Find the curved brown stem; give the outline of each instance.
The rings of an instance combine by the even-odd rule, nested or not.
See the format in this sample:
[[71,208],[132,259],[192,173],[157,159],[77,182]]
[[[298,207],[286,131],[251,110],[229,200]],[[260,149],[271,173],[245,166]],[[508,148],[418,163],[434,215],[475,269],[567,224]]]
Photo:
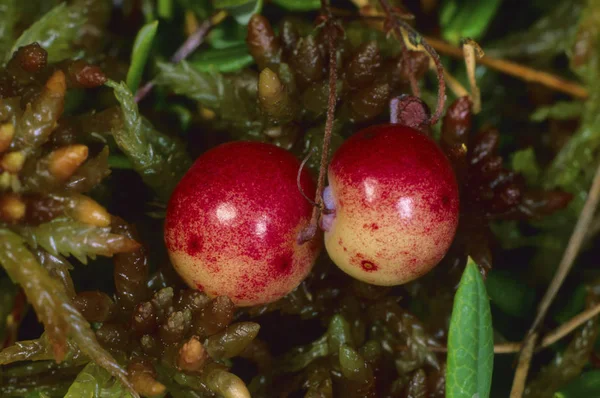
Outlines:
[[322,149],[316,192],[314,202],[316,206],[313,210],[309,226],[300,233],[298,239],[301,244],[312,239],[316,234],[320,215],[322,208],[322,196],[324,188],[329,154],[329,150],[333,127],[334,117],[337,100],[336,92],[337,74],[336,40],[338,33],[341,28],[333,19],[327,0],[322,0],[322,9],[328,41],[329,63],[329,90],[327,114]]
[[[429,122],[432,126],[440,119],[443,112],[446,96],[445,92],[446,90],[444,76],[444,69],[438,54],[423,38],[420,34],[413,29],[409,24],[395,16],[392,8],[387,0],[378,0],[387,18],[387,22],[396,36],[398,40],[404,39],[404,46],[407,47],[410,41],[403,32],[403,30],[412,35],[416,47],[420,46],[429,54],[435,65],[438,83],[438,94],[436,110],[432,115]],[[414,84],[411,80],[411,86]]]
[[297,181],[297,187],[299,191],[306,201],[307,201],[313,206],[317,208],[319,207],[319,204],[317,203],[306,195],[301,185],[301,179],[302,171],[303,171],[306,164],[312,155],[314,151],[314,150],[311,149],[306,157],[302,161],[298,171],[297,176],[296,183]]

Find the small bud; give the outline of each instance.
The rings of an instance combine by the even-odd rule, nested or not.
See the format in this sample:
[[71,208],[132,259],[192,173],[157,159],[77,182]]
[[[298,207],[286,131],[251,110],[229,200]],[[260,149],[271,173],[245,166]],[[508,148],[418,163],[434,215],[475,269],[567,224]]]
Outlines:
[[73,198],[71,213],[71,216],[75,219],[84,223],[100,227],[108,227],[111,223],[111,217],[107,210],[97,202],[85,195],[78,195]]
[[48,54],[38,43],[34,43],[20,48],[17,52],[16,57],[18,61],[21,68],[26,71],[30,73],[35,73],[39,72],[46,66]]
[[326,75],[325,68],[325,62],[315,38],[312,36],[307,36],[299,40],[296,47],[293,52],[290,62],[296,72],[296,76],[300,84],[306,85],[312,82],[319,81]]
[[376,82],[354,93],[351,97],[349,101],[352,112],[351,115],[353,121],[358,122],[363,122],[375,117],[383,112],[388,105],[390,93],[389,84]]
[[65,181],[71,177],[83,162],[87,159],[88,153],[88,148],[84,145],[77,144],[75,145],[71,145],[57,149],[48,155],[48,165],[50,173],[56,178],[62,181]]
[[283,123],[289,120],[293,114],[292,103],[286,88],[281,81],[276,73],[266,67],[259,75],[258,90],[258,97],[261,107],[266,114],[275,122]]
[[180,349],[177,364],[180,369],[190,372],[196,372],[201,370],[207,357],[206,352],[202,344],[197,337],[194,336],[184,343]]
[[6,151],[9,147],[11,143],[14,136],[14,126],[10,123],[6,123],[1,125],[0,126],[0,153]]
[[15,223],[22,219],[25,215],[26,209],[26,205],[20,198],[17,194],[12,193],[8,193],[0,196],[0,220],[9,223]]
[[156,379],[156,372],[150,363],[139,361],[141,360],[133,360],[128,367],[129,378],[135,390],[141,395],[150,397],[163,394],[166,390],[166,386],[158,381]]
[[53,73],[45,84],[45,88],[52,93],[59,95],[64,97],[67,88],[66,83],[66,79],[65,74],[60,70],[58,70]]
[[15,174],[19,172],[22,168],[25,160],[25,155],[21,152],[18,151],[14,152],[10,152],[3,155],[0,159],[0,168],[10,173]]
[[250,54],[252,55],[259,67],[259,69],[263,69],[270,63],[275,63],[278,61],[280,49],[280,44],[267,18],[261,15],[255,14],[251,18],[248,24],[248,31],[246,40]]
[[199,104],[198,109],[199,113],[202,119],[208,121],[215,119],[216,115],[216,113],[211,109],[205,107]]
[[347,68],[346,79],[352,87],[363,87],[373,81],[377,75],[377,71],[381,64],[381,58],[377,43],[373,41],[371,41],[361,45],[356,52],[353,57]]
[[185,13],[184,29],[186,36],[190,36],[197,31],[199,27],[199,23],[197,18],[195,14],[192,10],[187,10]]

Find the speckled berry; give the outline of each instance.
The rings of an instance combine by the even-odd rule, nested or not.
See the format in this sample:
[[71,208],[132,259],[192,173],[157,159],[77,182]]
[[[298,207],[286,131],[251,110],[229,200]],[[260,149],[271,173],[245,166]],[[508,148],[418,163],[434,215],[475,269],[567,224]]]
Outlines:
[[431,270],[444,256],[453,240],[458,223],[459,209],[459,197],[457,184],[450,164],[435,142],[417,130],[397,124],[375,126],[362,130],[347,140],[338,150],[333,157],[328,170],[329,185],[324,194],[324,203],[333,212],[322,217],[322,227],[325,231],[325,243],[327,251],[331,258],[342,270],[355,278],[372,284],[388,286],[402,284],[415,279]]
[[[321,247],[319,236],[301,246],[297,241],[298,233],[309,224],[312,207],[301,195],[295,182],[300,162],[288,152],[273,145],[253,142],[230,142],[212,149],[200,156],[175,189],[168,206],[165,227],[165,240],[173,266],[188,285],[204,291],[211,296],[226,295],[239,306],[249,306],[275,301],[293,290],[308,274]],[[308,173],[304,171],[301,177],[302,189],[309,195],[314,195],[315,187]]]

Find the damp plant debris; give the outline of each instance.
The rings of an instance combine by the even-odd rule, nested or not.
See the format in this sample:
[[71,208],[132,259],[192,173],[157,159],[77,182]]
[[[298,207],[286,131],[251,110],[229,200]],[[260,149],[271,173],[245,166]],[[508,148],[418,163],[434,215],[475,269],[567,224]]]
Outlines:
[[555,2],[351,0],[0,0],[0,396],[36,398],[209,397],[240,398],[443,398],[561,398],[600,397],[600,274],[596,260],[600,254],[600,68],[600,0],[560,0]]

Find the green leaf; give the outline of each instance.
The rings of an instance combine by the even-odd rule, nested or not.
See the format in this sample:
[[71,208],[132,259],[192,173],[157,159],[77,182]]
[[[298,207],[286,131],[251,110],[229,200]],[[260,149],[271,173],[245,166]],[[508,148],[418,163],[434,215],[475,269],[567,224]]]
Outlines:
[[552,105],[538,108],[530,117],[530,120],[537,122],[541,122],[547,119],[564,120],[575,119],[580,118],[584,110],[584,103],[577,101],[559,101]]
[[322,336],[322,337],[308,345],[300,347],[296,347],[290,352],[285,354],[281,359],[276,369],[282,372],[296,372],[303,369],[316,359],[322,357],[329,355],[328,335],[326,334]]
[[574,289],[565,300],[561,300],[557,302],[557,308],[553,316],[554,319],[561,324],[565,323],[575,316],[582,312],[585,308],[586,297],[588,293],[587,285],[581,284]]
[[132,92],[137,91],[143,74],[144,68],[147,62],[154,38],[156,34],[158,26],[158,21],[155,21],[143,26],[138,33],[134,42],[131,57],[131,63],[127,75],[126,81],[128,86]]
[[272,2],[277,5],[287,10],[296,12],[300,12],[318,10],[321,8],[321,0],[273,0]]
[[0,263],[14,282],[21,285],[39,320],[44,324],[45,332],[52,345],[55,355],[63,356],[66,352],[68,347],[67,341],[69,337],[83,353],[118,379],[133,392],[133,388],[128,380],[126,371],[122,369],[112,356],[100,346],[89,324],[77,310],[60,282],[49,275],[48,271],[41,266],[27,247],[24,240],[20,236],[9,230],[0,229]]
[[570,383],[559,392],[555,393],[554,398],[572,398],[595,397],[600,396],[600,370],[595,370],[586,372]]
[[223,49],[243,45],[245,44],[247,29],[245,26],[238,24],[234,19],[226,19],[211,30],[206,39],[207,43],[214,49]]
[[14,40],[14,33],[15,25],[17,24],[19,15],[19,9],[17,4],[17,0],[0,0],[0,14],[3,18],[0,18],[0,54],[7,54]]
[[173,0],[158,0],[158,10],[157,10],[159,17],[169,20],[172,18],[173,14]]
[[108,163],[111,168],[118,169],[133,169],[133,165],[129,158],[123,155],[109,155],[108,159]]
[[159,73],[155,80],[156,85],[168,87],[177,94],[183,95],[197,101],[216,112],[221,118],[235,128],[245,132],[262,129],[262,123],[259,117],[256,104],[257,96],[257,75],[248,71],[237,74],[225,76],[216,71],[202,72],[195,69],[187,62],[183,61],[178,64],[164,63],[159,62],[157,65]]
[[489,397],[493,364],[493,331],[489,301],[484,282],[475,263],[469,258],[455,297],[449,331],[448,344],[446,394],[447,398],[458,398]]
[[57,218],[49,222],[33,227],[21,227],[20,232],[34,249],[39,246],[55,256],[60,255],[67,256],[71,255],[75,257],[86,265],[88,256],[93,259],[98,255],[109,256],[118,253],[131,251],[139,246],[136,242],[122,235],[111,233],[111,227],[102,228],[67,218]]
[[552,2],[544,1],[544,4],[553,5],[552,10],[533,23],[528,25],[525,31],[512,32],[504,37],[494,44],[487,44],[485,51],[489,56],[501,58],[526,58],[534,60],[539,64],[558,55],[563,55],[572,44],[582,12],[584,1],[563,0],[559,2]]
[[528,286],[520,280],[512,273],[494,269],[488,273],[485,285],[491,301],[494,304],[505,313],[515,317],[524,318],[532,314],[532,310],[534,309],[535,297],[534,291]]
[[252,342],[259,332],[260,325],[253,322],[239,322],[229,326],[223,331],[209,337],[204,344],[207,351],[214,360],[219,360],[231,358],[238,355]]
[[328,338],[329,352],[336,355],[339,351],[341,346],[344,344],[351,346],[353,345],[352,338],[351,327],[347,320],[340,314],[336,314],[331,319],[327,333]]
[[172,137],[163,134],[154,129],[151,124],[140,115],[132,93],[124,83],[119,84],[110,80],[107,85],[114,89],[114,93],[121,106],[122,124],[113,127],[113,135],[118,146],[130,160],[136,172],[140,174],[145,183],[153,189],[160,198],[166,201],[174,188],[191,164],[191,160],[182,143]]
[[114,398],[118,397],[123,398],[131,398],[132,396],[119,381],[112,377],[107,371],[93,363],[89,363],[77,376],[64,398],[99,397]]
[[207,72],[216,71],[224,73],[238,71],[254,63],[252,56],[248,52],[247,45],[243,43],[240,45],[223,49],[209,49],[201,52],[196,56],[192,58],[189,62],[193,67],[202,72]]
[[500,5],[501,0],[474,1],[472,0],[446,0],[441,4],[440,19],[440,23],[442,27],[442,37],[453,44],[458,45],[462,38],[469,38],[477,40],[482,37],[487,29]]
[[371,377],[370,372],[364,359],[357,351],[345,344],[340,345],[339,355],[340,367],[343,375],[347,378],[354,381],[364,381]]
[[5,62],[9,60],[14,52],[20,47],[36,42],[48,51],[48,62],[51,63],[75,56],[79,51],[73,45],[87,19],[87,8],[84,2],[67,6],[66,3],[62,3],[51,10],[31,26],[16,40],[11,49],[4,57]]
[[182,9],[193,11],[200,20],[204,20],[209,18],[214,11],[213,9],[211,0],[178,0],[178,1]]
[[234,17],[237,22],[242,25],[247,25],[253,14],[260,14],[263,6],[263,0],[213,0],[213,6],[217,9],[222,9],[227,10],[230,15]]
[[517,151],[513,154],[512,159],[512,168],[514,171],[523,175],[528,183],[528,184],[533,185],[537,182],[540,175],[541,171],[537,163],[535,155],[534,149],[530,147],[525,149]]

